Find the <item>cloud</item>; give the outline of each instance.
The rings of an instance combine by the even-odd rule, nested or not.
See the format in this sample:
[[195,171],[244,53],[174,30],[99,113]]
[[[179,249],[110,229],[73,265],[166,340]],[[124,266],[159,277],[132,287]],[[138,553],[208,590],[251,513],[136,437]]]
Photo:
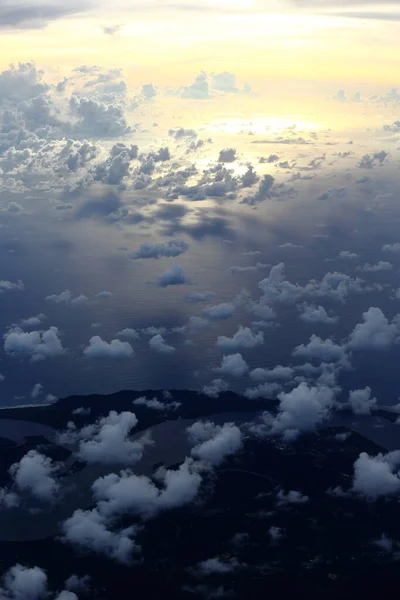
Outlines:
[[89,346],[86,347],[83,352],[85,357],[97,359],[113,359],[117,360],[130,358],[134,355],[134,351],[131,345],[127,342],[122,342],[116,338],[109,343],[108,343],[99,336],[93,336],[89,341]]
[[387,350],[395,343],[397,334],[397,327],[395,323],[390,323],[381,310],[376,307],[370,307],[367,312],[363,312],[363,323],[358,323],[351,334],[347,345],[350,350]]
[[361,168],[369,169],[373,169],[377,165],[382,166],[385,161],[389,155],[387,152],[382,150],[382,151],[371,154],[367,154],[362,157],[358,166]]
[[24,290],[24,286],[23,282],[19,280],[20,281],[13,282],[6,280],[0,280],[0,294],[1,294],[7,291],[20,290]]
[[208,301],[216,296],[215,292],[210,291],[206,291],[202,292],[195,291],[190,293],[186,296],[186,301],[192,303],[198,303]]
[[232,148],[225,148],[227,149],[222,149],[219,153],[218,161],[224,163],[231,163],[236,161],[237,159],[236,149]]
[[3,586],[0,590],[1,597],[5,599],[16,600],[38,600],[48,595],[47,578],[45,571],[37,566],[30,568],[17,563],[7,571],[3,577]]
[[210,384],[204,386],[202,392],[204,395],[214,398],[218,398],[221,391],[222,392],[227,391],[229,387],[227,382],[221,379],[213,379]]
[[24,332],[20,327],[13,327],[7,333],[3,335],[4,343],[4,351],[8,354],[17,358],[29,358],[33,361],[42,360],[46,358],[62,356],[66,353],[58,336],[59,330],[54,326],[45,331],[40,331]]
[[281,489],[280,489],[277,495],[277,505],[299,504],[303,504],[309,502],[309,497],[303,494],[299,491],[290,490],[287,494]]
[[125,328],[121,330],[115,334],[119,337],[135,339],[139,339],[140,338],[140,334],[135,330],[131,328]]
[[394,451],[384,455],[381,453],[375,456],[371,456],[364,452],[360,454],[359,458],[354,462],[354,471],[352,488],[354,492],[361,494],[370,500],[375,500],[381,496],[398,494],[400,490],[400,479],[398,475],[398,471],[400,464],[400,451]]
[[187,431],[190,442],[196,444],[192,449],[191,454],[193,457],[205,462],[209,463],[214,466],[219,466],[226,458],[238,452],[242,446],[242,435],[240,429],[233,423],[225,423],[222,427],[216,425],[212,422],[199,421],[187,428]]
[[270,274],[259,282],[259,287],[262,291],[263,295],[259,302],[253,304],[253,310],[273,304],[294,304],[301,299],[307,297],[327,297],[344,303],[350,293],[360,293],[366,289],[363,285],[364,281],[358,278],[355,279],[345,274],[337,272],[325,274],[321,281],[311,280],[303,286],[299,284],[290,282],[286,279],[285,270],[285,264],[282,262],[271,268]]
[[224,574],[230,573],[241,566],[237,559],[234,557],[228,558],[223,560],[219,557],[215,557],[199,562],[196,566],[196,570],[203,575],[207,575]]
[[140,550],[133,537],[137,534],[138,528],[133,526],[115,532],[108,530],[105,518],[95,510],[85,511],[79,509],[66,521],[62,524],[63,536],[62,540],[73,545],[86,550],[89,549],[99,554],[103,554],[123,564],[129,564],[133,553],[138,553]]
[[160,469],[157,475],[158,484],[162,487],[157,487],[149,477],[136,475],[128,471],[122,471],[118,474],[112,473],[96,480],[92,487],[99,513],[109,519],[113,519],[127,515],[135,515],[147,518],[155,517],[159,512],[183,506],[190,503],[196,498],[203,478],[197,471],[196,463],[191,458],[186,460],[175,470]]
[[282,380],[284,381],[292,379],[294,375],[294,371],[291,367],[287,367],[280,365],[278,365],[271,369],[256,368],[250,372],[250,376],[253,381],[278,380]]
[[172,267],[162,273],[158,278],[158,286],[162,287],[166,287],[170,285],[181,285],[190,283],[189,279],[186,275],[183,269],[180,265],[173,265]]
[[314,334],[310,338],[310,342],[306,345],[303,344],[298,346],[293,350],[292,355],[297,358],[307,360],[323,362],[340,362],[344,365],[348,364],[348,360],[345,347],[337,345],[329,338],[324,340]]
[[59,484],[53,475],[59,470],[57,466],[53,464],[51,458],[45,456],[34,450],[30,450],[19,462],[12,465],[9,470],[11,476],[16,487],[22,491],[27,491],[40,501],[51,502],[55,497],[59,489]]
[[90,5],[87,1],[79,2],[71,1],[66,5],[61,5],[55,0],[21,0],[17,3],[11,0],[3,0],[0,9],[0,29],[18,29],[41,28],[45,27],[49,22],[71,15],[82,12],[88,9]]
[[189,247],[184,241],[180,240],[172,240],[165,244],[152,244],[146,243],[141,245],[139,249],[133,256],[133,258],[140,259],[148,259],[153,258],[158,259],[162,257],[176,257],[188,251]]
[[167,344],[161,334],[156,334],[148,341],[150,348],[160,353],[166,354],[170,354],[176,351],[175,347],[172,346]]
[[72,430],[71,439],[80,439],[78,453],[79,459],[91,464],[95,463],[108,464],[121,464],[130,465],[141,459],[146,445],[151,443],[149,438],[145,436],[137,440],[132,441],[129,437],[131,430],[136,427],[138,421],[134,413],[127,411],[119,413],[111,410],[107,417],[102,417],[92,425],[88,425],[78,431]]
[[392,264],[386,261],[380,261],[376,264],[374,264],[366,263],[360,270],[367,272],[373,272],[388,271],[393,269],[393,268]]
[[204,315],[210,319],[225,319],[230,318],[233,314],[236,308],[234,304],[230,303],[221,303],[221,304],[209,306],[205,308],[202,312]]
[[390,244],[386,244],[382,247],[382,251],[396,253],[400,252],[400,243],[396,242],[397,243]]
[[377,399],[372,397],[371,398],[372,392],[371,387],[367,387],[363,389],[354,390],[350,391],[349,398],[348,402],[354,414],[358,415],[363,414],[371,414],[371,411],[378,409],[377,403]]
[[69,105],[72,116],[76,119],[76,123],[75,128],[78,134],[88,136],[92,138],[114,138],[132,133],[132,129],[128,124],[124,107],[116,102],[112,103],[85,97],[80,97],[73,95],[70,100]]
[[232,338],[224,336],[218,336],[216,345],[224,351],[228,351],[228,352],[243,348],[253,348],[262,345],[264,342],[264,335],[262,331],[256,334],[246,327],[239,326],[239,328]]
[[357,254],[347,250],[344,250],[339,253],[339,258],[344,259],[352,260],[356,260],[360,256]]
[[261,384],[254,388],[249,388],[244,391],[244,396],[250,399],[264,398],[268,399],[275,398],[282,390],[282,385],[275,383],[269,382],[267,383]]
[[246,204],[252,206],[259,204],[263,202],[270,197],[273,186],[275,179],[270,174],[264,175],[259,184],[258,189],[255,194],[247,196],[241,200],[241,204]]
[[243,377],[248,370],[248,366],[240,353],[232,354],[231,355],[223,356],[221,366],[215,369],[217,371],[223,375],[227,376],[238,377]]
[[300,315],[300,319],[304,322],[310,324],[333,324],[337,322],[338,318],[336,317],[330,317],[327,313],[325,308],[321,306],[317,306],[314,304],[310,304],[304,303],[301,307],[302,311]]
[[333,405],[335,393],[333,389],[324,386],[316,387],[309,387],[304,381],[290,392],[281,392],[278,397],[280,402],[278,415],[271,422],[271,434],[282,434],[289,439],[297,436],[299,432],[306,432],[315,430],[316,426],[327,418]]
[[151,399],[144,396],[141,396],[133,401],[133,405],[145,406],[150,409],[159,411],[172,410],[177,410],[182,404],[178,402],[162,402],[155,397]]
[[42,384],[38,383],[34,385],[31,391],[31,397],[35,399],[39,397],[43,392],[44,388]]

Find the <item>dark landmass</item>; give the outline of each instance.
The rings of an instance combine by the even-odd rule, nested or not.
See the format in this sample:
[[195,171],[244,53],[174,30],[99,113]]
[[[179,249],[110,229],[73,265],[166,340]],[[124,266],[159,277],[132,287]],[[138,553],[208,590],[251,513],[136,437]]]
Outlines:
[[[37,565],[47,570],[51,589],[62,589],[64,580],[73,573],[91,576],[91,591],[78,597],[108,600],[131,598],[178,600],[185,599],[231,597],[245,600],[278,599],[295,596],[315,599],[372,598],[397,598],[400,581],[400,565],[397,551],[388,552],[375,543],[384,533],[394,540],[400,540],[400,505],[396,499],[381,499],[372,503],[353,495],[339,496],[326,492],[340,485],[345,490],[350,488],[354,462],[362,451],[374,454],[385,450],[370,440],[354,432],[345,440],[339,442],[335,436],[347,429],[328,427],[285,444],[281,440],[246,438],[242,451],[218,467],[196,502],[184,508],[170,511],[145,523],[136,541],[143,547],[139,562],[125,567],[104,557],[76,550],[54,537],[32,542],[0,542],[0,568],[2,573],[17,562],[29,566]],[[232,393],[225,393],[215,400],[193,392],[171,391],[171,400],[183,403],[176,412],[151,411],[144,406],[132,406],[132,399],[141,396],[162,398],[162,392],[146,391],[137,392],[124,391],[108,396],[99,395],[65,398],[50,406],[1,410],[0,418],[35,421],[61,430],[71,418],[80,426],[114,410],[131,410],[137,414],[140,431],[167,419],[210,417],[225,412],[246,413],[274,408],[274,401],[252,401]],[[46,446],[46,454],[57,460],[66,460],[68,451],[39,437],[27,437],[25,443],[19,446],[6,439],[0,439],[0,476],[2,486],[7,482],[7,468],[32,448]],[[234,558],[240,565],[229,573],[202,575],[195,568],[198,563],[216,556],[227,563]],[[300,491],[309,497],[309,502],[277,504],[278,489]],[[81,407],[91,407],[90,416],[72,416],[72,410]],[[270,527],[280,528],[280,539],[271,538]],[[127,524],[136,523],[136,519],[128,519]]]

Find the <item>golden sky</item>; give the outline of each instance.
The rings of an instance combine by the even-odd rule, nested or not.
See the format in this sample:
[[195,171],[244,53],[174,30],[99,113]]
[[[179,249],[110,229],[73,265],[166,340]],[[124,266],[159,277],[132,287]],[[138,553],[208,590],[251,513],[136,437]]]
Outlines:
[[[317,3],[306,0],[215,0],[211,1],[189,0],[118,0],[113,3],[97,0],[75,3],[68,0],[62,8],[57,0],[5,0],[0,7],[0,66],[5,67],[9,63],[32,59],[42,66],[63,71],[83,63],[122,67],[127,73],[128,81],[141,83],[154,77],[159,85],[180,85],[202,69],[210,72],[227,70],[235,72],[240,81],[250,81],[255,87],[268,89],[271,79],[298,79],[348,85],[395,86],[398,78],[398,51],[400,35],[400,12],[396,13],[396,3],[321,1]],[[115,28],[115,34],[104,33],[107,27]]]

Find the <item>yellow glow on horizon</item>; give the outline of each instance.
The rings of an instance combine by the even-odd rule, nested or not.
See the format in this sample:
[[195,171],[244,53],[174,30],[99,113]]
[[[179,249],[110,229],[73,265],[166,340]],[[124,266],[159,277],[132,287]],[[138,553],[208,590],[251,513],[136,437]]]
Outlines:
[[[131,14],[119,15],[125,24],[115,36],[106,36],[101,27],[114,23],[88,17],[70,18],[52,23],[45,30],[3,31],[0,37],[0,67],[5,68],[9,63],[33,59],[40,65],[65,71],[83,63],[97,63],[105,67],[118,66],[127,71],[132,80],[140,73],[139,78],[156,77],[160,85],[186,85],[200,70],[215,71],[229,70],[235,72],[239,79],[252,79],[258,83],[274,78],[296,78],[306,80],[357,82],[372,82],[394,86],[398,76],[397,50],[398,46],[398,28],[397,24],[305,14],[278,13],[258,14],[250,11],[228,14],[201,12],[193,19],[193,13],[185,11],[176,12],[176,19],[166,17],[162,11],[138,13],[134,21]],[[220,0],[228,5],[232,7],[232,0]],[[238,6],[243,6],[239,0],[235,0]]]

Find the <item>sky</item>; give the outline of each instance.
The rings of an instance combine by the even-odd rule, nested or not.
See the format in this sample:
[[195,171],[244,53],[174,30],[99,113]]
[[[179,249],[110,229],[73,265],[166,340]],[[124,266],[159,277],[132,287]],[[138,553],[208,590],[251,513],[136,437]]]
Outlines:
[[[113,0],[2,0],[0,4],[0,407],[51,403],[71,395],[106,394],[122,390],[158,390],[157,396],[138,396],[129,411],[94,416],[84,402],[63,432],[51,432],[79,460],[105,476],[89,482],[92,511],[81,505],[61,524],[62,541],[77,549],[101,554],[126,565],[141,550],[136,541],[143,524],[165,510],[193,503],[213,469],[241,450],[248,436],[291,441],[348,411],[351,419],[374,416],[372,428],[381,427],[375,412],[383,404],[400,414],[397,374],[400,357],[400,241],[399,172],[400,158],[399,3],[362,0]],[[240,391],[252,410],[252,399],[277,399],[277,413],[265,412],[252,423],[177,422],[188,454],[177,469],[162,468],[140,478],[130,470],[149,450],[152,434],[130,437],[141,411],[162,411],[160,420],[180,409],[167,390],[199,390],[217,402],[221,391]],[[54,506],[74,489],[63,483],[61,464],[42,453],[41,448],[30,451],[9,469],[9,481],[0,491],[0,508],[17,508],[32,521],[44,506]],[[399,451],[382,454],[359,454],[348,488],[336,492],[374,500],[399,493]],[[48,596],[47,575],[42,569],[15,564],[0,582],[0,596],[23,599],[20,590],[36,581],[37,598]],[[277,506],[309,502],[300,491],[278,489]],[[119,519],[129,514],[140,520],[141,525],[122,529]],[[203,572],[222,567],[211,557],[196,568]],[[70,581],[57,600],[77,600]],[[391,428],[391,444],[397,437],[398,418]],[[1,512],[7,523],[21,523]]]
[[[397,360],[400,314],[397,180],[400,133],[397,53],[399,18],[398,3],[253,0],[247,3],[219,0],[206,2],[153,0],[58,2],[50,0],[5,1],[0,8],[0,173],[2,256],[0,261],[2,349],[0,366],[3,405],[50,400],[70,394],[133,388],[233,389],[254,395],[274,396],[306,380],[309,384],[329,376],[344,400],[350,391],[370,386],[382,404],[398,402],[387,372]],[[289,370],[283,379],[268,371],[278,366]],[[366,337],[361,345],[352,341],[359,327]],[[377,351],[385,351],[388,360],[376,363]]]

